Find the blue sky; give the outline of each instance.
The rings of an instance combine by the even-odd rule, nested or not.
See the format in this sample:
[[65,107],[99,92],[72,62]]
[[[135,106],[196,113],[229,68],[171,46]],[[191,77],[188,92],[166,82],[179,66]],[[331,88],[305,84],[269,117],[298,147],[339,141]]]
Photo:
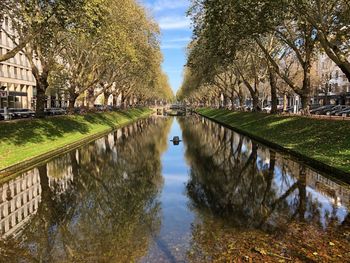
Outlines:
[[172,89],[176,92],[181,85],[182,81],[183,66],[186,64],[186,52],[185,48],[190,41],[192,33],[190,19],[186,16],[186,12],[190,4],[190,0],[141,0],[141,2],[150,12],[159,24],[161,31],[161,48],[164,56],[163,69],[168,75]]

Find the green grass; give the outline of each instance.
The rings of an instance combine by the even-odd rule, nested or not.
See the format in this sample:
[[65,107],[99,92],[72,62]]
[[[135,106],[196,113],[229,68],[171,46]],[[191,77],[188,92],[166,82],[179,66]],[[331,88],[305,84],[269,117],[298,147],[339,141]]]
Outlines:
[[262,113],[234,112],[228,110],[208,109],[201,109],[197,111],[203,115],[214,119],[235,128],[246,132],[252,135],[263,139],[319,161],[348,173],[350,173],[350,121],[319,120],[302,117],[294,117],[271,115]]
[[21,121],[15,122],[0,123],[0,170],[12,165],[25,161],[37,156],[41,155],[68,145],[88,137],[102,132],[107,131],[142,117],[145,117],[152,112],[148,109],[130,109],[132,110],[113,112],[88,114],[83,116],[78,115],[70,116],[63,116],[45,119]]

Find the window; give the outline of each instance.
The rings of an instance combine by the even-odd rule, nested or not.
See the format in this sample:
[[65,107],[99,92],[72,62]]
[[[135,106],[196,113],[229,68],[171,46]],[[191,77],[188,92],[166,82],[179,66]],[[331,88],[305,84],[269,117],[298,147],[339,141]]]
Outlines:
[[335,79],[338,79],[339,77],[339,72],[340,71],[336,70],[335,75]]
[[338,90],[338,83],[335,83],[334,86],[334,92],[337,92]]
[[9,23],[8,17],[5,17],[5,29],[8,29]]

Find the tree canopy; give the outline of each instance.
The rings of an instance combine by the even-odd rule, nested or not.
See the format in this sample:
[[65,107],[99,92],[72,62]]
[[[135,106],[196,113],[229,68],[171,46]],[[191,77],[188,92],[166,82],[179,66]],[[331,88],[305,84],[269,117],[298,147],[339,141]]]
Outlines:
[[[272,103],[272,113],[277,111],[277,93],[285,93],[287,85],[287,90],[300,96],[303,109],[307,109],[310,103],[310,98],[315,88],[315,84],[313,72],[317,54],[324,51],[329,57],[343,72],[349,78],[349,31],[350,27],[349,14],[349,4],[347,0],[335,1],[313,0],[304,1],[298,0],[270,0],[266,1],[254,0],[237,0],[233,1],[217,0],[194,0],[188,14],[192,18],[194,30],[192,43],[188,46],[188,60],[187,67],[191,68],[191,74],[186,74],[182,89],[178,95],[188,94],[187,99],[196,97],[196,102],[209,103],[214,103],[224,96],[224,102],[228,97],[232,102],[237,99],[243,101],[242,97],[251,97],[253,110],[258,110],[261,101],[268,88]],[[185,79],[191,75],[200,79],[195,86],[188,87],[189,80]],[[216,81],[231,72],[233,76],[222,81],[220,88]],[[214,102],[209,102],[212,96],[200,96],[214,92]]]
[[37,83],[36,108],[38,114],[43,113],[45,105],[45,98],[51,90],[50,84],[59,85],[69,95],[70,109],[72,110],[77,99],[82,99],[87,107],[93,108],[97,97],[103,96],[106,104],[111,95],[115,98],[121,97],[122,103],[126,106],[136,103],[148,103],[152,101],[171,100],[173,95],[167,79],[161,69],[162,58],[159,42],[160,29],[153,19],[137,1],[133,0],[120,1],[116,0],[56,0],[52,1],[22,0],[10,8],[11,1],[4,1],[0,19],[9,19],[12,30],[7,33],[14,43],[15,48],[0,57],[0,61],[8,59],[21,51],[25,53],[31,65],[33,74]]

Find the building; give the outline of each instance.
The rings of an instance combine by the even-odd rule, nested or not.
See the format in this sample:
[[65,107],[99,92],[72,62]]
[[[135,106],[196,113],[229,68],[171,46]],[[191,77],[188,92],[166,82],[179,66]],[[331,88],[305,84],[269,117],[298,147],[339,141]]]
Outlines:
[[314,99],[316,104],[324,105],[327,104],[333,104],[350,105],[350,84],[346,76],[336,64],[324,53],[320,53],[316,62],[316,70],[317,74],[318,90],[316,91],[316,95]]
[[[22,52],[18,52],[16,56],[6,61],[0,63],[0,108],[8,107],[9,108],[28,108],[33,109],[35,105],[35,90],[36,82],[31,70],[31,67],[28,60]],[[5,54],[14,47],[14,43],[7,35],[5,31],[13,35],[11,28],[11,21],[6,17],[2,20],[0,35],[0,53]],[[38,64],[40,63],[36,60],[35,60]]]
[[[40,180],[40,171],[36,168],[34,169],[19,175],[5,182],[0,184],[0,240],[2,240],[20,235],[22,232],[30,223],[33,216],[37,214],[41,203],[43,201],[47,202],[49,200],[42,200],[42,183]],[[68,154],[46,164],[47,172],[48,184],[51,190],[57,197],[67,191],[73,182],[73,174],[69,156]]]
[[41,201],[41,194],[40,177],[38,171],[34,170],[23,174],[5,183],[0,186],[0,238],[4,239],[10,236],[15,236],[21,233],[22,231],[29,222],[33,215],[37,213],[39,205]]

